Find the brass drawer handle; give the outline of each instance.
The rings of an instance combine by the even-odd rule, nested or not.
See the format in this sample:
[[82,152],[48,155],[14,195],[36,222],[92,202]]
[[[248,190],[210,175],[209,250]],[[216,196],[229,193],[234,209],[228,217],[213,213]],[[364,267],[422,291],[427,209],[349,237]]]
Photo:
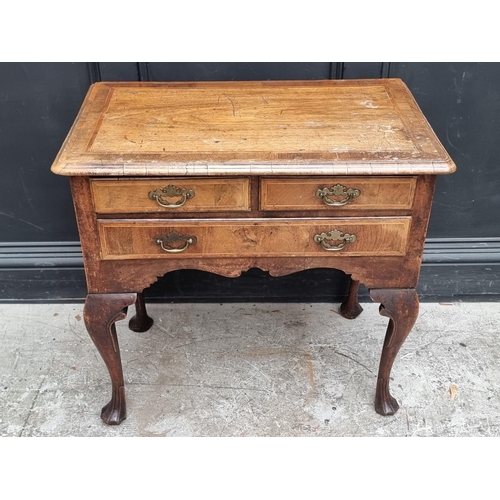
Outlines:
[[[316,197],[322,199],[323,203],[329,206],[342,206],[350,203],[353,199],[358,197],[361,193],[359,189],[347,188],[341,184],[337,184],[329,188],[328,187],[317,189],[316,194],[315,192]],[[338,201],[331,200],[328,196],[345,197]]]
[[[153,238],[153,242],[159,245],[163,251],[170,253],[179,253],[183,252],[187,249],[189,245],[197,243],[197,238],[192,235],[183,235],[177,232],[173,232],[166,235]],[[179,243],[184,243],[184,245],[180,247],[175,245]],[[174,244],[174,246],[170,245]]]
[[[356,241],[356,235],[352,234],[343,233],[336,229],[326,233],[315,234],[313,238],[315,242],[321,244],[322,248],[328,251],[340,251],[345,247],[347,243],[351,243]],[[338,241],[342,241],[339,245],[335,246],[329,244],[327,241]]]
[[[169,185],[161,189],[157,189],[149,192],[149,198],[156,201],[159,205],[165,208],[177,208],[181,207],[185,204],[187,200],[193,198],[195,195],[194,191],[190,189],[180,188],[174,185]],[[180,197],[182,198],[174,203],[170,202],[167,198],[175,198]]]

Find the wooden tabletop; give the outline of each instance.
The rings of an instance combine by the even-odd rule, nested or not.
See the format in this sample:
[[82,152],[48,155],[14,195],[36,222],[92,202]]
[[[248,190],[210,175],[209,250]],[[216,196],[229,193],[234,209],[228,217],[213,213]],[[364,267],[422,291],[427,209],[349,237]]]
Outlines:
[[399,79],[374,80],[271,81],[257,82],[101,82],[91,86],[76,120],[52,167],[54,173],[72,176],[147,176],[170,175],[291,175],[447,174],[455,171],[455,165],[433,132],[405,84]]

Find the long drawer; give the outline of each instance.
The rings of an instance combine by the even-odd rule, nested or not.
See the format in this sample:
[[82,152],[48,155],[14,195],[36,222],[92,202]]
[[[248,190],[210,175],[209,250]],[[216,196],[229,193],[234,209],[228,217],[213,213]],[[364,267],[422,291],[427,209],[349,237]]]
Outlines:
[[262,178],[260,184],[260,209],[266,211],[294,210],[327,211],[333,214],[339,209],[350,211],[363,210],[408,210],[412,209],[417,179],[413,177],[338,177],[286,178]]
[[351,218],[333,219],[259,219],[223,221],[214,219],[153,221],[137,220],[99,220],[101,255],[103,260],[174,258],[258,257],[272,256],[291,257],[310,257],[326,255],[373,256],[404,256],[407,248],[412,217]]
[[96,212],[102,214],[143,213],[171,213],[245,211],[250,209],[250,183],[249,178],[200,178],[178,179],[152,179],[122,180],[92,179],[91,186],[93,201]]

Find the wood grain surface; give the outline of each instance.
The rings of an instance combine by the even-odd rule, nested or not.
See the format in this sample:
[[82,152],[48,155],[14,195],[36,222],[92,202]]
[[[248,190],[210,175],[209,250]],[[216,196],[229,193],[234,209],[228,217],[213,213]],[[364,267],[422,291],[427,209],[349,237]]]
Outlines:
[[[348,211],[367,210],[407,210],[412,208],[416,185],[416,178],[404,177],[371,178],[365,177],[333,177],[331,178],[261,178],[260,201],[260,209],[268,211],[279,210],[323,210],[333,214],[340,209]],[[342,206],[328,206],[319,198],[315,194],[318,189],[329,188],[340,183],[343,187],[359,190],[360,195]],[[345,195],[328,197],[333,201],[342,201]]]
[[[353,256],[403,256],[407,248],[411,217],[393,218],[308,219],[310,220],[292,219],[229,221],[215,220],[193,221],[99,221],[99,229],[102,259],[143,259],[160,258],[173,259],[213,257],[268,256],[302,257],[307,256],[329,255],[332,259],[341,254]],[[335,230],[356,235],[356,241],[348,244],[340,251],[327,251],[312,239],[316,234]],[[153,241],[157,237],[167,235],[174,232],[196,237],[197,241],[183,252],[174,254],[166,253]],[[330,244],[335,245],[341,244],[340,240]]]
[[362,80],[277,81],[273,82],[97,83],[90,88],[76,121],[52,167],[55,173],[66,175],[155,175],[288,174],[300,175],[321,174],[416,174],[449,173],[456,168],[427,122],[404,83],[398,79]]
[[[170,178],[166,179],[106,180],[92,180],[91,185],[94,204],[96,212],[101,214],[140,213],[179,213],[207,211],[211,212],[234,211],[244,211],[250,209],[250,179],[243,177],[230,179],[219,178],[189,179],[182,179]],[[149,197],[149,193],[158,189],[162,189],[169,185],[173,185],[181,189],[193,190],[194,195],[184,205],[173,208],[165,208]],[[171,203],[181,201],[181,197],[171,197]]]

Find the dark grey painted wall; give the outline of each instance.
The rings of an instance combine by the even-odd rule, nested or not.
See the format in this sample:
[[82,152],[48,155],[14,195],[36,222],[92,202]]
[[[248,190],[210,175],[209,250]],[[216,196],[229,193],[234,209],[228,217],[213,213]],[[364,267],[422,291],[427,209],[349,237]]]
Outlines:
[[[358,78],[400,77],[407,83],[435,131],[457,164],[457,174],[439,177],[429,231],[424,264],[419,290],[423,300],[479,299],[500,297],[500,175],[497,163],[500,158],[499,122],[500,118],[500,64],[494,63],[0,63],[0,294],[0,300],[82,300],[85,292],[77,232],[67,179],[51,174],[50,166],[76,115],[90,83],[99,80],[228,80]],[[314,270],[275,280],[255,269],[235,280],[231,280],[194,271],[180,271],[169,275],[147,293],[161,300],[338,300],[345,292],[345,278],[339,272]]]

